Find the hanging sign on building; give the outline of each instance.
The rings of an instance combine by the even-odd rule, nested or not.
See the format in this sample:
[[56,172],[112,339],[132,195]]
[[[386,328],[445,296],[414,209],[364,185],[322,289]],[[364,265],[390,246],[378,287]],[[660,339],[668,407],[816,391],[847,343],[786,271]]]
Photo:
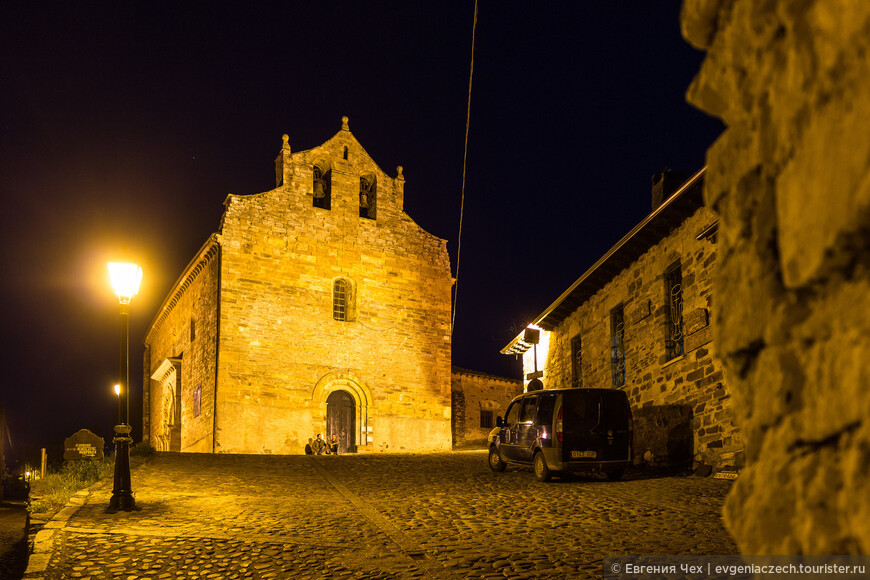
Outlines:
[[87,429],[81,429],[71,436],[65,439],[64,446],[64,453],[63,458],[66,460],[103,459],[104,455],[103,448],[105,440]]

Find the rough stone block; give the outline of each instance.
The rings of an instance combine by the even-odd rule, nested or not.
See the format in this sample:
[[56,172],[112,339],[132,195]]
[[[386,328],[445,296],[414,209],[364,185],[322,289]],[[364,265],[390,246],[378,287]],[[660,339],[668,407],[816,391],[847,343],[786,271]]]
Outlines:
[[726,521],[745,554],[866,553],[870,548],[868,469],[870,394],[855,385],[867,385],[868,322],[854,313],[867,311],[867,258],[870,241],[870,141],[870,78],[866,56],[870,50],[870,5],[860,0],[789,2],[785,0],[730,0],[721,2],[686,0],[682,15],[684,32],[689,41],[708,50],[707,57],[687,96],[692,103],[724,120],[729,127],[709,151],[705,199],[721,214],[714,308],[716,350],[723,359],[740,431],[733,436],[746,442],[747,465],[726,504]]
[[713,334],[712,330],[709,326],[686,336],[684,343],[685,352],[691,352],[699,347],[709,343],[713,340]]

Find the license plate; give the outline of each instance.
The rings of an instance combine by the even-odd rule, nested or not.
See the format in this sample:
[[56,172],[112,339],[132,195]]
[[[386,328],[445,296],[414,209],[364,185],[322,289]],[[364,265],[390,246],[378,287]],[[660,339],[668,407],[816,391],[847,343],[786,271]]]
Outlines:
[[582,451],[572,450],[571,455],[572,459],[593,458],[597,457],[596,451]]

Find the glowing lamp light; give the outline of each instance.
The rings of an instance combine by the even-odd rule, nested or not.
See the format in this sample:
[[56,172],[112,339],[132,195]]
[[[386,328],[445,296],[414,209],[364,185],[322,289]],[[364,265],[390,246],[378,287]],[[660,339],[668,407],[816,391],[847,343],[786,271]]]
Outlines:
[[139,265],[130,263],[119,263],[113,262],[108,264],[109,273],[111,284],[116,294],[119,298],[121,304],[129,304],[133,297],[137,294],[142,278],[142,269]]
[[114,391],[116,395],[116,396],[120,396],[120,384],[115,384],[114,387]]

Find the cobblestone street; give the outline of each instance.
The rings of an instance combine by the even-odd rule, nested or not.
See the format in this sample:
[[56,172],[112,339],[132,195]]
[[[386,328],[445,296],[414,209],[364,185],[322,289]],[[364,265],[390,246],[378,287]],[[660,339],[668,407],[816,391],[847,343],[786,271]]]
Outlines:
[[631,478],[617,483],[577,476],[547,484],[539,483],[529,470],[511,468],[499,475],[489,471],[484,451],[420,455],[258,456],[162,454],[132,472],[137,511],[105,514],[113,481],[101,481],[80,497],[84,505],[65,509],[39,533],[26,578],[120,578],[131,580],[182,578],[480,578],[600,578],[605,556],[619,554],[735,554],[738,550],[721,523],[720,510],[732,482],[696,477]]

